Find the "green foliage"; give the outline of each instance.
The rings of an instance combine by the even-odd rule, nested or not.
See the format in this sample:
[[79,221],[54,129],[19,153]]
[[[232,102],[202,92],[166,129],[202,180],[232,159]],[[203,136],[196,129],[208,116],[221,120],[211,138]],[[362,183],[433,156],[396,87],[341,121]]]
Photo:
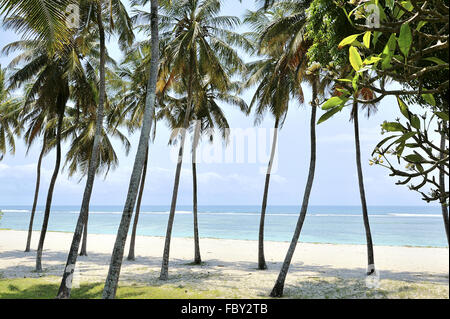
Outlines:
[[340,49],[341,40],[349,36],[352,38],[347,40],[350,44],[359,36],[354,34],[356,30],[350,25],[346,16],[342,8],[338,6],[336,1],[330,0],[313,0],[310,5],[307,11],[309,18],[306,27],[306,36],[312,43],[308,51],[308,56],[311,61],[316,61],[325,66],[332,62],[335,65],[344,65],[348,64],[348,52]]
[[[399,184],[406,184],[415,179],[422,179],[409,187],[414,190],[419,191],[427,201],[438,200],[442,203],[448,200],[449,195],[431,175],[440,173],[449,176],[448,147],[439,145],[439,142],[430,138],[431,130],[438,132],[444,140],[448,140],[448,101],[443,97],[448,90],[448,44],[442,41],[448,41],[448,22],[445,18],[442,0],[426,4],[426,10],[417,8],[416,4],[409,1],[389,0],[384,3],[380,1],[370,1],[357,4],[350,11],[346,3],[336,3],[348,17],[347,29],[356,28],[355,33],[348,35],[332,33],[339,38],[338,50],[349,46],[347,62],[353,68],[338,76],[345,89],[339,90],[343,97],[355,100],[359,103],[374,103],[380,101],[386,95],[395,95],[404,121],[386,121],[381,125],[384,133],[393,134],[379,143],[375,151],[377,155],[371,162],[385,166],[392,171],[392,175],[403,177]],[[367,18],[368,7],[374,4],[378,4],[380,25],[375,29],[360,22]],[[318,122],[320,123],[330,118],[342,108],[344,104],[337,106],[340,99],[333,97],[322,105],[327,111]],[[432,117],[428,116],[426,110],[414,115],[406,103],[411,101],[417,101],[431,111]],[[388,160],[390,155],[395,155],[398,164],[407,163],[405,169],[398,168]],[[391,89],[385,84],[394,81],[404,86],[404,90]],[[363,90],[372,92],[371,97],[361,95]],[[361,44],[357,39],[364,34]],[[432,30],[440,30],[439,36]],[[429,194],[423,190],[427,185]],[[332,51],[324,45],[324,50]]]

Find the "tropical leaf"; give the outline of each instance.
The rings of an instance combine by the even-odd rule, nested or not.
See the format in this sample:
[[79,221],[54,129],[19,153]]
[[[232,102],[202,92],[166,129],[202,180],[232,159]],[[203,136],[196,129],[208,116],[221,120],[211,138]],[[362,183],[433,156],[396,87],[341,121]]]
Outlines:
[[361,57],[358,51],[354,46],[350,46],[349,51],[349,59],[352,66],[355,71],[359,71],[361,68],[363,64]]
[[422,94],[422,98],[429,104],[433,106],[436,106],[436,101],[433,95],[434,94],[427,94]]
[[407,57],[411,47],[412,41],[412,33],[410,27],[408,23],[403,23],[400,29],[400,33],[398,39],[398,43],[400,51],[404,54],[405,57]]
[[398,132],[402,132],[404,131],[404,127],[399,123],[395,122],[386,122],[382,124],[382,128],[387,131],[391,132],[400,131]]
[[331,117],[337,113],[342,110],[343,106],[339,106],[330,110],[321,116],[317,124],[320,124],[326,121],[331,118]]
[[339,43],[338,48],[343,48],[344,46],[352,44],[361,34],[355,34],[350,36],[349,36],[345,38]]
[[363,43],[366,48],[370,48],[371,36],[371,31],[366,31],[368,32],[365,32],[363,39]]

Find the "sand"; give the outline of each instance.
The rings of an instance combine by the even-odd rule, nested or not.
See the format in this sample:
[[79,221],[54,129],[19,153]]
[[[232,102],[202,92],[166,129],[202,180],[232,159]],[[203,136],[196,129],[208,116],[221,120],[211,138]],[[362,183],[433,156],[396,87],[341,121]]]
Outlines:
[[[202,238],[200,244],[204,264],[200,266],[191,265],[193,258],[193,238],[172,238],[171,255],[168,285],[188,286],[200,289],[217,289],[223,292],[225,297],[256,298],[267,297],[276,279],[288,247],[288,242],[266,242],[265,247],[268,271],[257,271],[257,241],[233,240]],[[365,292],[366,250],[365,245],[348,245],[299,243],[295,252],[286,282],[286,296],[337,297],[352,297],[353,291],[356,297]],[[420,285],[426,291],[432,286],[439,290],[438,296],[448,295],[449,273],[449,253],[447,248],[398,247],[394,246],[375,246],[374,251],[376,264],[380,278],[378,289],[403,291],[402,285]],[[25,231],[0,230],[0,273],[3,278],[18,278],[62,275],[72,237],[71,233],[47,232],[43,256],[44,274],[34,273],[36,251],[24,254],[26,235]],[[122,285],[132,284],[143,285],[162,285],[158,279],[162,257],[164,238],[138,236],[136,242],[136,260],[132,262],[124,260],[120,279]],[[92,234],[88,236],[88,257],[79,257],[75,279],[79,282],[104,282],[107,273],[115,236]],[[40,232],[33,232],[32,248],[36,248]],[[128,242],[124,253],[126,258],[128,251]],[[343,290],[343,295],[337,292]]]

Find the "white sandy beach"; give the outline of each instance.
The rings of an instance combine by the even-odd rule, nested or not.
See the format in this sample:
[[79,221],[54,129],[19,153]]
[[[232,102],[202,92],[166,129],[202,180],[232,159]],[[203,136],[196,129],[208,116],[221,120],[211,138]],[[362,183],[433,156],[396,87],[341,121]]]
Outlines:
[[[201,266],[189,265],[193,257],[193,239],[173,238],[171,248],[171,254],[168,284],[190,286],[200,288],[217,289],[224,292],[226,297],[242,297],[255,298],[267,296],[275,281],[288,247],[287,242],[267,242],[265,246],[267,263],[269,268],[266,272],[256,270],[257,250],[257,241],[210,239],[200,239],[202,258],[205,264]],[[366,249],[365,245],[343,245],[299,243],[286,282],[285,291],[287,296],[336,297],[344,297],[361,296],[361,292],[365,293]],[[380,275],[380,289],[393,293],[394,297],[403,296],[397,291],[412,289],[430,291],[430,296],[448,296],[449,278],[449,253],[447,248],[434,248],[375,246],[375,262]],[[17,278],[46,276],[61,276],[72,237],[70,233],[48,232],[46,239],[43,260],[44,274],[33,273],[35,262],[35,251],[23,253],[27,233],[23,231],[0,230],[0,273],[2,278]],[[136,262],[124,261],[121,273],[121,284],[160,285],[158,278],[162,257],[164,238],[140,236],[136,242]],[[76,280],[83,282],[104,282],[107,274],[110,257],[115,239],[115,235],[88,235],[88,257],[78,257]],[[36,248],[40,232],[34,232],[32,247]],[[336,287],[344,291],[339,295],[333,296]],[[415,296],[413,290],[406,297],[428,297],[419,295]],[[127,242],[125,257],[129,250]]]

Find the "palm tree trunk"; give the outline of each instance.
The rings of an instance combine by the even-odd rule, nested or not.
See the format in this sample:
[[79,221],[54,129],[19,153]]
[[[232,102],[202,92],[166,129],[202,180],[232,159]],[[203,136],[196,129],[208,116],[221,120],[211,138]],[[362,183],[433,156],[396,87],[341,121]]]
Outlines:
[[311,154],[309,172],[304,194],[301,210],[292,240],[278,277],[276,282],[270,295],[272,297],[280,297],[283,295],[284,285],[291,261],[299,238],[306,215],[310,196],[313,184],[316,164],[316,128],[317,100],[317,93],[318,79],[315,79],[312,85],[313,91],[312,102],[312,106],[310,128]]
[[259,233],[258,246],[258,269],[263,270],[267,269],[267,265],[265,260],[264,251],[264,234],[265,218],[267,203],[269,186],[270,182],[270,178],[273,164],[276,147],[277,144],[278,134],[279,119],[277,118],[275,122],[271,153],[270,159],[267,170],[264,191],[262,205],[260,221]]
[[202,263],[201,259],[199,239],[198,220],[198,212],[197,191],[198,193],[197,184],[197,171],[196,162],[197,164],[196,154],[199,138],[201,127],[201,121],[197,119],[194,135],[193,147],[192,152],[192,160],[193,182],[193,207],[194,229],[194,263],[198,265]]
[[146,158],[144,164],[139,192],[137,201],[135,214],[132,232],[130,243],[128,258],[127,259],[131,261],[135,261],[135,246],[137,227],[138,224],[141,205],[146,178],[147,172],[148,160],[148,156],[149,152],[147,147],[146,156]]
[[90,201],[96,173],[97,169],[99,153],[99,146],[103,128],[104,108],[105,94],[106,90],[105,77],[106,46],[105,41],[105,33],[102,20],[101,11],[101,6],[99,3],[97,10],[97,24],[99,29],[100,41],[100,89],[99,103],[97,111],[96,128],[91,156],[88,170],[88,174],[79,216],[74,233],[66,264],[66,266],[59,289],[57,296],[58,299],[62,299],[69,298],[71,292],[73,275],[75,268],[81,238],[84,228],[87,236],[87,224]]
[[41,166],[42,162],[45,152],[45,141],[44,139],[42,148],[37,165],[37,173],[35,191],[33,204],[30,218],[29,227],[26,246],[25,252],[30,252],[31,241],[33,229],[33,224],[37,205],[39,192],[40,184]]
[[353,115],[354,129],[355,139],[356,161],[358,176],[359,188],[362,208],[364,225],[365,229],[367,246],[368,266],[367,271],[367,275],[371,275],[375,272],[375,268],[373,246],[369,219],[367,206],[364,185],[363,175],[361,161],[361,153],[360,144],[359,127],[358,108],[358,104],[355,100],[353,103]]
[[51,207],[53,194],[55,185],[59,172],[61,161],[61,138],[62,130],[65,108],[66,101],[59,101],[65,105],[59,104],[59,108],[58,121],[57,127],[56,142],[57,147],[56,154],[56,160],[53,174],[50,183],[47,196],[46,205],[44,213],[44,217],[42,226],[40,236],[37,252],[36,261],[36,272],[42,272],[42,256],[44,243],[47,230]]
[[[441,168],[439,172],[439,181],[441,197],[440,201],[444,224],[444,227],[446,232],[448,244],[450,247],[449,234],[449,216],[448,205],[446,199],[445,192],[446,194],[445,185],[445,163],[441,163]],[[445,133],[447,129],[445,121],[442,124],[442,128],[440,146],[440,150],[445,150],[446,143],[445,138]],[[441,152],[440,159],[443,160],[445,156],[444,152]]]
[[176,207],[180,178],[183,159],[184,147],[186,137],[186,133],[189,123],[191,110],[192,106],[192,102],[191,93],[189,93],[188,104],[186,112],[184,122],[183,129],[181,133],[181,140],[179,150],[178,161],[176,169],[175,179],[174,183],[172,200],[167,229],[164,249],[163,256],[163,260],[159,280],[167,280],[168,276],[169,258],[171,237]]
[[115,298],[118,284],[126,239],[136,199],[145,159],[145,154],[149,144],[149,140],[155,111],[156,93],[156,88],[159,60],[159,37],[158,14],[158,0],[151,0],[151,54],[150,71],[142,129],[132,174],[130,180],[128,192],[120,225],[118,231],[111,259],[108,275],[105,284],[103,295],[103,299],[111,299]]
[[87,214],[83,230],[82,244],[79,256],[87,256],[87,242],[88,224],[88,220],[89,214]]

